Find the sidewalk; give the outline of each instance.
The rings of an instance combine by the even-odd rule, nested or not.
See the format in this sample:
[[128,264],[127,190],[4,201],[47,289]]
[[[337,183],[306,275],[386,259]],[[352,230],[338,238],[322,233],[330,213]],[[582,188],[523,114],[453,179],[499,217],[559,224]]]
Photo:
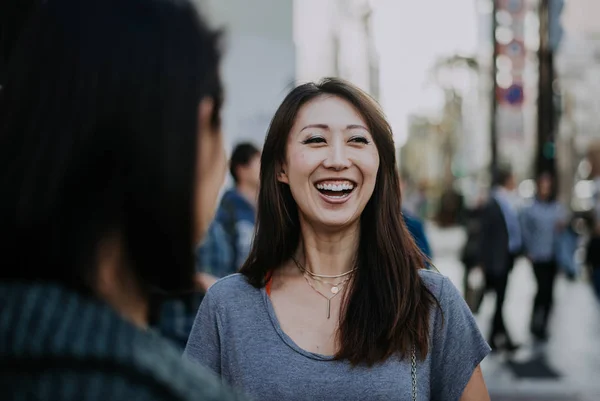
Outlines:
[[[521,258],[516,264],[509,281],[504,311],[506,324],[515,341],[523,345],[521,349],[511,357],[503,353],[492,354],[481,364],[493,401],[600,401],[600,305],[595,298],[589,284],[583,281],[571,282],[560,276],[555,286],[555,307],[550,329],[551,337],[547,344],[541,345],[533,343],[528,330],[533,299],[536,289],[535,281],[529,263]],[[441,273],[447,276],[461,291],[463,268],[457,257],[466,237],[461,228],[440,229],[428,223],[427,232],[434,252],[434,263]],[[487,336],[495,301],[494,296],[490,294],[485,298],[480,311],[476,317],[482,331]]]

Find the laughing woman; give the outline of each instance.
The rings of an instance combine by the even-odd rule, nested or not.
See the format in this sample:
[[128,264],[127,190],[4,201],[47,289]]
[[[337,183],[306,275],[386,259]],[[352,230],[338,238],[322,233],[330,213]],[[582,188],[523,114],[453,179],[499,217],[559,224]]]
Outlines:
[[491,350],[483,339],[467,306],[454,286],[443,275],[423,269],[424,260],[402,221],[400,188],[391,129],[375,101],[357,88],[337,79],[327,79],[320,83],[300,85],[287,96],[273,118],[262,153],[257,229],[252,251],[240,274],[220,280],[209,290],[199,311],[185,352],[187,357],[210,367],[232,385],[261,400],[436,400],[461,401],[490,399],[478,364]]

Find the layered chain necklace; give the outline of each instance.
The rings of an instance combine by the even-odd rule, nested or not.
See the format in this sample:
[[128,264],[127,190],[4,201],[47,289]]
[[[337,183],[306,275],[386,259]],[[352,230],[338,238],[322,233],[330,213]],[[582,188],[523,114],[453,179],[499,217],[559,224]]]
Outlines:
[[[327,319],[329,319],[331,315],[331,300],[340,293],[343,288],[352,277],[351,275],[356,269],[356,267],[344,273],[336,275],[320,275],[310,271],[305,268],[292,256],[293,261],[302,273],[308,285],[319,295],[326,299],[327,303]],[[332,295],[325,295],[315,287],[312,281],[315,281],[329,286]],[[338,282],[332,282],[327,280],[330,279],[342,279]]]

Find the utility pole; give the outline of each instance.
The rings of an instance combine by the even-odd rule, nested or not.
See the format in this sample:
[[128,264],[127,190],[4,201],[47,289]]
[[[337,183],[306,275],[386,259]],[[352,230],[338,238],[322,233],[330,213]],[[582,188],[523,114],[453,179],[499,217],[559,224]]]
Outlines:
[[498,0],[492,0],[492,32],[491,32],[493,44],[491,71],[492,84],[490,119],[490,148],[491,152],[490,167],[491,180],[494,181],[498,170],[498,150],[497,127],[497,111],[498,107],[497,94],[497,67],[498,45],[496,37],[496,33],[498,26],[496,15],[498,10],[497,3]]
[[538,52],[539,69],[538,96],[537,106],[538,110],[537,135],[536,173],[548,172],[555,176],[557,168],[555,155],[556,151],[555,146],[557,133],[559,112],[557,104],[556,76],[554,58],[554,54],[558,47],[563,35],[563,31],[560,21],[560,17],[564,4],[564,0],[540,0],[539,11],[539,30],[540,44]]
[[554,59],[553,50],[550,45],[549,37],[550,27],[550,0],[540,0],[539,9],[539,45],[538,54],[539,70],[538,91],[537,108],[538,112],[537,125],[537,141],[536,164],[535,169],[537,174],[544,172],[554,174],[556,170],[554,141],[556,128],[556,112],[554,102]]

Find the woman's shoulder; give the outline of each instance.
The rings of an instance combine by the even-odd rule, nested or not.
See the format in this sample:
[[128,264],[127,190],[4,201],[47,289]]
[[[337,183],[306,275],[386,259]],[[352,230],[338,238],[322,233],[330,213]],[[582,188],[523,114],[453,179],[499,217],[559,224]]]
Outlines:
[[248,297],[254,297],[260,294],[260,290],[250,284],[245,276],[239,273],[236,273],[220,279],[209,288],[207,292],[206,297],[217,300],[218,302],[225,301],[231,298],[232,294],[235,294],[235,298],[244,299]]
[[470,310],[467,305],[460,291],[449,278],[436,271],[423,269],[419,271],[422,281],[426,287],[433,295],[441,308],[442,313],[447,314],[459,313],[458,314],[466,313],[470,314]]
[[474,347],[481,351],[482,355],[489,353],[489,348],[487,344],[483,339],[474,317],[462,294],[449,278],[438,272],[428,270],[424,270],[419,272],[423,282],[439,303],[439,308],[435,308],[435,311],[432,316],[432,323],[435,330],[434,340],[442,338],[451,340],[468,347]]
[[426,269],[420,269],[419,272],[422,281],[429,291],[439,300],[441,293],[446,281],[449,281],[447,277],[438,272],[434,270]]

